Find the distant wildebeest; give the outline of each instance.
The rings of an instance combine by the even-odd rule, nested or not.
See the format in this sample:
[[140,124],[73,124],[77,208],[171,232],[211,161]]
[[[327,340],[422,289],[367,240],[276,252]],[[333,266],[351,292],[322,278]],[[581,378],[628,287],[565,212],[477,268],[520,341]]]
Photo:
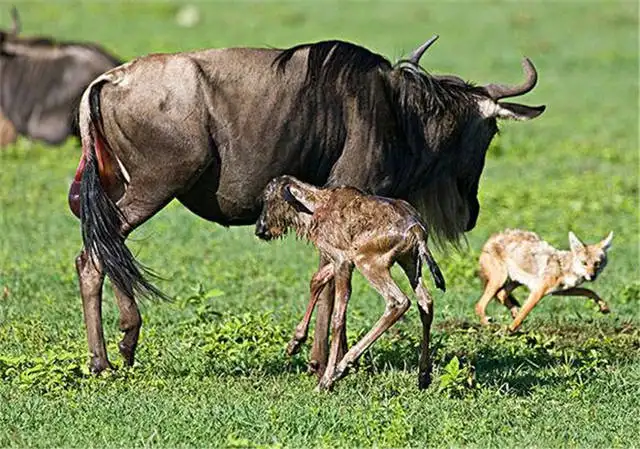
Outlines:
[[[418,61],[433,39],[396,64],[362,47],[339,40],[300,45],[285,50],[240,48],[215,49],[173,54],[156,54],[136,59],[97,78],[83,94],[79,116],[83,153],[68,195],[71,210],[81,218],[84,247],[76,260],[94,373],[109,368],[101,321],[102,286],[105,273],[113,284],[121,316],[120,327],[125,334],[119,348],[127,364],[133,363],[141,322],[134,294],[158,294],[124,243],[127,235],[176,198],[198,216],[227,226],[253,224],[259,215],[261,192],[270,180],[285,173],[314,185],[351,185],[369,193],[408,200],[425,217],[429,232],[436,240],[453,241],[474,227],[479,211],[477,190],[488,146],[497,129],[497,118],[527,120],[539,116],[545,108],[498,101],[529,92],[536,85],[537,73],[528,58],[523,63],[527,78],[523,84],[474,86],[456,76],[434,76],[421,69]],[[318,301],[316,324],[310,364],[321,376],[326,365],[329,318],[333,307],[331,283]]]
[[[578,286],[587,281],[593,281],[607,264],[607,252],[611,245],[613,232],[600,242],[586,246],[573,232],[569,232],[570,251],[558,250],[543,240],[535,233],[518,229],[508,229],[490,237],[483,247],[479,261],[480,267],[480,275],[485,284],[485,291],[476,306],[476,312],[480,318],[482,324],[490,324],[486,312],[486,306],[495,297],[502,304],[510,310],[513,320],[508,330],[515,331],[543,296],[547,295],[564,296],[583,296],[592,299],[598,306],[601,313],[609,313],[609,306],[594,291]],[[529,296],[521,309],[511,293],[522,284],[529,289]]]
[[[335,282],[335,308],[332,319],[332,338],[328,362],[324,375],[318,385],[318,389],[330,389],[334,382],[345,376],[348,366],[355,362],[383,333],[403,316],[410,306],[410,301],[391,276],[390,269],[396,262],[400,265],[409,279],[418,303],[423,330],[419,368],[419,388],[426,388],[430,383],[431,366],[429,342],[433,311],[433,300],[422,281],[422,263],[427,264],[437,287],[445,291],[444,278],[427,245],[427,228],[416,210],[406,201],[365,194],[356,188],[343,186],[321,189],[285,175],[270,182],[265,189],[262,200],[263,208],[256,224],[256,235],[265,240],[282,237],[291,229],[299,236],[312,242],[328,263],[317,270],[310,283],[311,297],[304,317],[298,326],[287,350],[290,355],[296,352],[302,342],[306,339],[310,318],[321,290],[330,280]],[[367,334],[341,358],[339,344],[346,330],[346,311],[351,292],[351,281],[354,268],[358,269],[369,282],[386,300],[385,312]]]
[[0,111],[5,120],[0,123],[0,127],[8,129],[12,126],[14,130],[12,134],[3,133],[0,147],[11,143],[20,135],[52,144],[59,144],[71,135],[79,135],[77,124],[77,114],[79,102],[84,90],[98,75],[123,63],[95,44],[66,42],[59,42],[43,37],[19,37],[20,23],[17,10],[12,8],[13,28],[9,31],[0,31]]

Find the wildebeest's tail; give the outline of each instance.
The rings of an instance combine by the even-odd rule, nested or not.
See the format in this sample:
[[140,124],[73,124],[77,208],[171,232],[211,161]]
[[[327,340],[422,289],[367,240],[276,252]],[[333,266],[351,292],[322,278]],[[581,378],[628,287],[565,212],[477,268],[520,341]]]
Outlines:
[[426,263],[430,271],[436,287],[443,291],[446,291],[445,279],[440,269],[432,255],[428,247],[425,239],[420,239],[418,245],[419,257],[422,263]]
[[167,297],[146,279],[144,275],[153,275],[138,263],[125,244],[125,237],[122,232],[122,227],[125,222],[125,218],[121,211],[103,187],[100,176],[98,157],[104,161],[109,151],[102,129],[102,120],[100,108],[100,91],[109,80],[105,75],[94,82],[84,94],[80,108],[80,122],[86,163],[82,174],[80,190],[80,214],[84,246],[91,258],[95,258],[100,262],[105,273],[117,289],[128,296],[133,297],[137,294],[145,296],[158,296],[162,298]]

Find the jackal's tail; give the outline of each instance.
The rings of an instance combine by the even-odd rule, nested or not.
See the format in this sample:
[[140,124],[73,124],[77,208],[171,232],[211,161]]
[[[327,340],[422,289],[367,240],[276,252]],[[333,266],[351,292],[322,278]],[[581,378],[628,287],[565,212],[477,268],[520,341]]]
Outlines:
[[420,259],[422,263],[426,263],[430,271],[436,287],[443,291],[446,291],[445,279],[440,269],[432,255],[427,245],[426,238],[419,240],[418,249]]

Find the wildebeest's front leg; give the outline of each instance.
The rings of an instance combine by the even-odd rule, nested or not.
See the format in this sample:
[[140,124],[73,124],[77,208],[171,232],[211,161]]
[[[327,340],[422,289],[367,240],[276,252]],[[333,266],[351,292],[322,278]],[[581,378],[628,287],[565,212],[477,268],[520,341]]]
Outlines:
[[334,381],[334,376],[336,365],[341,359],[343,355],[341,349],[342,342],[346,337],[346,315],[348,302],[351,294],[351,282],[353,267],[350,263],[342,263],[334,268],[335,298],[335,303],[332,318],[332,335],[329,356],[325,372],[318,385],[318,390],[326,390],[330,389]]
[[133,366],[134,363],[135,353],[139,337],[142,322],[138,307],[134,299],[124,294],[118,289],[114,287],[114,292],[116,297],[120,315],[119,326],[124,335],[118,346],[121,354],[127,366]]
[[102,289],[104,280],[104,276],[100,262],[97,260],[92,260],[84,248],[76,259],[76,268],[79,279],[88,344],[91,355],[90,368],[92,373],[97,374],[108,368],[112,368],[108,360],[104,338],[101,313],[102,297]]
[[[314,373],[320,380],[323,376],[327,365],[329,350],[328,344],[329,326],[334,306],[335,290],[335,286],[333,281],[329,281],[322,290],[318,298],[316,306],[316,321],[312,348],[310,353],[309,368],[309,372]],[[340,360],[347,350],[346,332],[341,337],[338,355]],[[321,255],[320,268],[326,265],[330,262]]]
[[334,271],[332,264],[327,264],[314,274],[310,283],[310,297],[305,314],[302,320],[296,327],[294,334],[287,347],[287,355],[293,355],[299,352],[301,344],[305,342],[308,335],[308,330],[312,314],[318,299],[323,289],[333,278]]

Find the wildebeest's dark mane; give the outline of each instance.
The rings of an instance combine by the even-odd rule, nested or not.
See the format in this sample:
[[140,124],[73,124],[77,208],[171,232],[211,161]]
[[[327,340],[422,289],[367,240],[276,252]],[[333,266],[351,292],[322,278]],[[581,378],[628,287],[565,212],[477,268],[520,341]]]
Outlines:
[[[432,75],[416,64],[405,60],[392,64],[385,58],[357,45],[340,41],[326,41],[313,44],[305,44],[281,51],[274,61],[274,66],[283,74],[296,51],[308,50],[307,71],[300,108],[311,108],[317,118],[313,125],[319,128],[325,147],[331,148],[328,142],[339,141],[340,132],[344,133],[345,108],[340,102],[349,97],[357,109],[363,134],[371,137],[373,143],[383,151],[388,185],[378,185],[375,194],[413,200],[436,243],[442,246],[447,243],[459,244],[468,221],[466,192],[460,191],[457,173],[462,170],[456,145],[466,122],[478,112],[473,96],[486,96],[484,89],[455,77]],[[452,130],[448,141],[442,142],[438,137],[444,126]],[[434,140],[444,146],[440,148],[434,147]],[[330,177],[327,185],[334,185]]]
[[305,84],[308,89],[315,88],[323,89],[338,82],[344,85],[350,85],[359,75],[368,74],[373,69],[377,68],[389,70],[392,66],[390,62],[382,56],[372,52],[365,48],[345,41],[331,40],[314,43],[298,45],[282,51],[274,60],[274,64],[280,72],[284,72],[288,63],[297,51],[308,49],[309,52]]

